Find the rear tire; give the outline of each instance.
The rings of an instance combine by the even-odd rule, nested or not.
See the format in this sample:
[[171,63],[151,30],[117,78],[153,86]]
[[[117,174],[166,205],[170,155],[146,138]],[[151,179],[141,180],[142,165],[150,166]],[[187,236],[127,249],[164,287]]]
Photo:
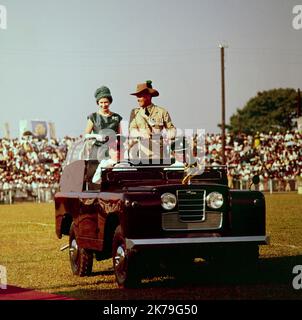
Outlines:
[[82,248],[78,246],[74,229],[74,223],[72,223],[71,226],[69,236],[69,256],[71,267],[72,273],[81,277],[90,275],[92,271],[93,261],[93,253],[86,249]]

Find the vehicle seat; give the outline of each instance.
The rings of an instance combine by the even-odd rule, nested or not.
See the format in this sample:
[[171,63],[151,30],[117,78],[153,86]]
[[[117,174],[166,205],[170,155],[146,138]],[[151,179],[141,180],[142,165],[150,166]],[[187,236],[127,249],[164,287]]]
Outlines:
[[99,190],[100,188],[100,184],[96,184],[92,182],[92,179],[97,168],[99,164],[99,161],[97,160],[87,160],[86,169],[85,182],[86,180],[86,191],[89,190]]

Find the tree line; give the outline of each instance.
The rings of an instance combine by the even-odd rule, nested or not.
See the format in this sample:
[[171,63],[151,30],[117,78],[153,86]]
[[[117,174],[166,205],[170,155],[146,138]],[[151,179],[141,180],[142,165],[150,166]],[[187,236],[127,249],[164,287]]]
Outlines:
[[226,126],[229,132],[236,134],[244,133],[247,134],[253,134],[257,132],[269,132],[269,131],[282,133],[297,128],[297,124],[296,119],[299,112],[298,106],[299,102],[299,98],[296,90],[291,88],[281,88],[258,92],[256,96],[250,99],[242,109],[237,109],[236,113],[230,117],[230,124]]

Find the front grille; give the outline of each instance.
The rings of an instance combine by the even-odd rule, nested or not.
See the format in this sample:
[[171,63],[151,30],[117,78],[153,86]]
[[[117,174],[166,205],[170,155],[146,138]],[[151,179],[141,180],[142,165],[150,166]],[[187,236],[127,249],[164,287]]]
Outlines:
[[206,211],[206,216],[204,221],[186,221],[180,220],[179,216],[177,212],[166,212],[162,214],[162,224],[163,230],[170,231],[196,231],[207,230],[207,231],[220,229],[222,227],[223,215],[221,212],[213,211]]
[[178,210],[179,214],[179,218],[184,221],[199,221],[205,219],[205,198],[206,194],[205,190],[190,189],[192,190],[177,190]]

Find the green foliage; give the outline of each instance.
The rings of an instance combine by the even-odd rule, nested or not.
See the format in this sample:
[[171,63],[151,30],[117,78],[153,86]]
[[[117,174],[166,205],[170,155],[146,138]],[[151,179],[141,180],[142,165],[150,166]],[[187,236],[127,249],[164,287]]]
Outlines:
[[291,120],[296,117],[297,105],[297,94],[296,90],[289,88],[284,89],[280,88],[281,89],[273,89],[268,91],[258,92],[257,95],[249,100],[243,109],[237,109],[237,111],[230,119],[230,124],[228,127],[230,131],[236,134],[240,132],[248,134],[252,134],[258,131],[265,132],[273,131],[274,132],[284,132],[295,127],[296,124]]

